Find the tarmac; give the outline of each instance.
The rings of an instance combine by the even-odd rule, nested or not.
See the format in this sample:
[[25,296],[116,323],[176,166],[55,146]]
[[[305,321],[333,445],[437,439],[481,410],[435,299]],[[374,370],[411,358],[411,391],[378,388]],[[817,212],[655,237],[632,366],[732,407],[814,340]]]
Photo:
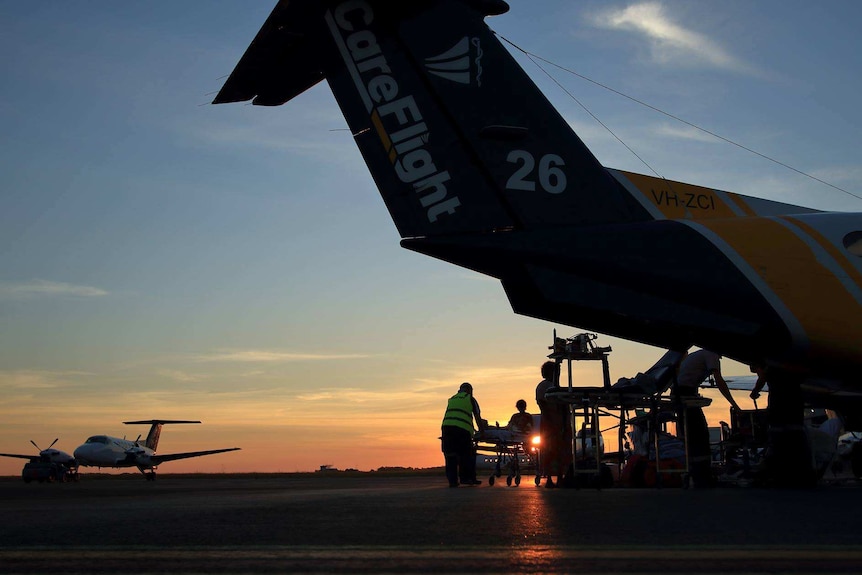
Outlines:
[[79,483],[27,484],[16,478],[0,478],[0,573],[603,573],[853,573],[862,573],[862,538],[859,531],[862,485],[854,480],[808,489],[719,488],[715,489],[545,489],[526,476],[518,487],[497,483],[451,489],[441,474],[386,475],[381,473],[348,474],[335,472],[300,474],[195,475],[161,475],[154,483],[137,476],[82,475]]

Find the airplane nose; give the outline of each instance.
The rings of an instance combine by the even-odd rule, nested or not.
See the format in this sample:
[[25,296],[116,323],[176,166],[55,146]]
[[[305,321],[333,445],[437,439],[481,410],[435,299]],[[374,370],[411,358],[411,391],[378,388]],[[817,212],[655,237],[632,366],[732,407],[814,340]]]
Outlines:
[[88,456],[92,452],[91,446],[87,445],[81,445],[74,450],[73,454],[75,459],[80,463],[85,463],[89,461]]

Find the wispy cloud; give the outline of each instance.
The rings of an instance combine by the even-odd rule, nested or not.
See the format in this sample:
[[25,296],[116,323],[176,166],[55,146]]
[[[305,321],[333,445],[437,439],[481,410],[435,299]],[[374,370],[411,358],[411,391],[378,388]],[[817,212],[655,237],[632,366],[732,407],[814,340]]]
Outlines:
[[[862,167],[858,166],[834,166],[816,169],[811,171],[812,175],[828,182],[847,184],[853,184],[858,188],[862,183]],[[859,189],[850,189],[855,193],[860,193]]]
[[226,350],[197,356],[193,359],[199,362],[227,362],[250,363],[272,363],[285,362],[342,360],[357,359],[365,359],[373,356],[365,354],[319,354],[273,351],[261,350]]
[[674,126],[667,124],[662,124],[657,127],[655,131],[658,135],[678,139],[689,140],[693,141],[711,143],[720,143],[719,139],[710,135],[703,131],[689,126]]
[[268,151],[279,153],[286,151],[314,158],[333,158],[333,149],[348,151],[356,148],[353,139],[334,101],[326,102],[326,92],[312,91],[319,96],[315,102],[308,101],[303,113],[288,110],[275,116],[254,109],[250,114],[245,105],[235,108],[225,117],[226,108],[213,113],[213,121],[203,124],[189,120],[184,121],[179,125],[183,136],[195,138],[199,144]]
[[344,387],[346,388],[328,388],[296,395],[295,399],[305,401],[337,401],[345,403],[364,403],[373,402],[390,403],[398,405],[413,405],[418,396],[422,395],[421,391],[409,389],[397,390],[388,389],[374,390]]
[[685,28],[667,15],[661,2],[643,2],[620,9],[613,9],[602,12],[594,17],[594,24],[600,27],[615,30],[630,31],[639,34],[649,41],[652,58],[659,63],[665,65],[700,66],[704,65],[738,72],[753,73],[753,68],[738,59],[716,42],[705,35]]
[[157,371],[157,375],[176,382],[183,383],[188,383],[197,382],[207,378],[204,376],[194,374],[179,370],[164,369]]
[[93,375],[86,372],[72,371],[29,370],[9,370],[0,372],[0,387],[8,389],[34,390],[39,389],[55,389],[70,386],[74,380]]
[[28,282],[0,282],[0,297],[11,298],[60,297],[99,297],[109,295],[108,291],[95,287],[35,279]]
[[449,393],[455,393],[461,382],[470,382],[479,387],[487,384],[502,385],[512,384],[521,385],[526,381],[534,381],[539,370],[535,365],[523,365],[521,366],[487,367],[459,366],[452,366],[447,369],[438,369],[435,378],[417,378],[416,382],[418,386],[416,391],[423,393],[436,393],[442,391]]

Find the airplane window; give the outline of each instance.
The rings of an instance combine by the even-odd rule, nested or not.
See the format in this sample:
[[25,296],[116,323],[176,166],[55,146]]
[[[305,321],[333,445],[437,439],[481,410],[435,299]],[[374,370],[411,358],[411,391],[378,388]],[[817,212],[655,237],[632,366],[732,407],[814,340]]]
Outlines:
[[88,438],[86,442],[84,443],[96,443],[109,444],[108,440],[106,436],[93,436],[89,438]]
[[862,257],[862,231],[853,231],[844,236],[843,240],[844,248],[853,255],[860,257]]

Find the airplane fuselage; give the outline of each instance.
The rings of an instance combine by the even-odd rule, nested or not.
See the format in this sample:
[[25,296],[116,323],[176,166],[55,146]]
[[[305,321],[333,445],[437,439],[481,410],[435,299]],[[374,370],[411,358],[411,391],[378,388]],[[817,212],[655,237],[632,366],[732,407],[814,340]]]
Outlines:
[[153,450],[134,441],[103,435],[89,437],[86,442],[74,450],[75,457],[80,465],[94,467],[152,467],[150,459],[155,453]]
[[516,312],[667,348],[684,349],[697,344],[746,363],[764,363],[810,376],[814,365],[818,376],[852,381],[862,367],[862,357],[857,344],[862,338],[862,214],[817,212],[802,208],[790,213],[787,205],[709,189],[609,170],[625,189],[649,211],[653,219],[641,222],[404,239],[404,247],[500,278]]

